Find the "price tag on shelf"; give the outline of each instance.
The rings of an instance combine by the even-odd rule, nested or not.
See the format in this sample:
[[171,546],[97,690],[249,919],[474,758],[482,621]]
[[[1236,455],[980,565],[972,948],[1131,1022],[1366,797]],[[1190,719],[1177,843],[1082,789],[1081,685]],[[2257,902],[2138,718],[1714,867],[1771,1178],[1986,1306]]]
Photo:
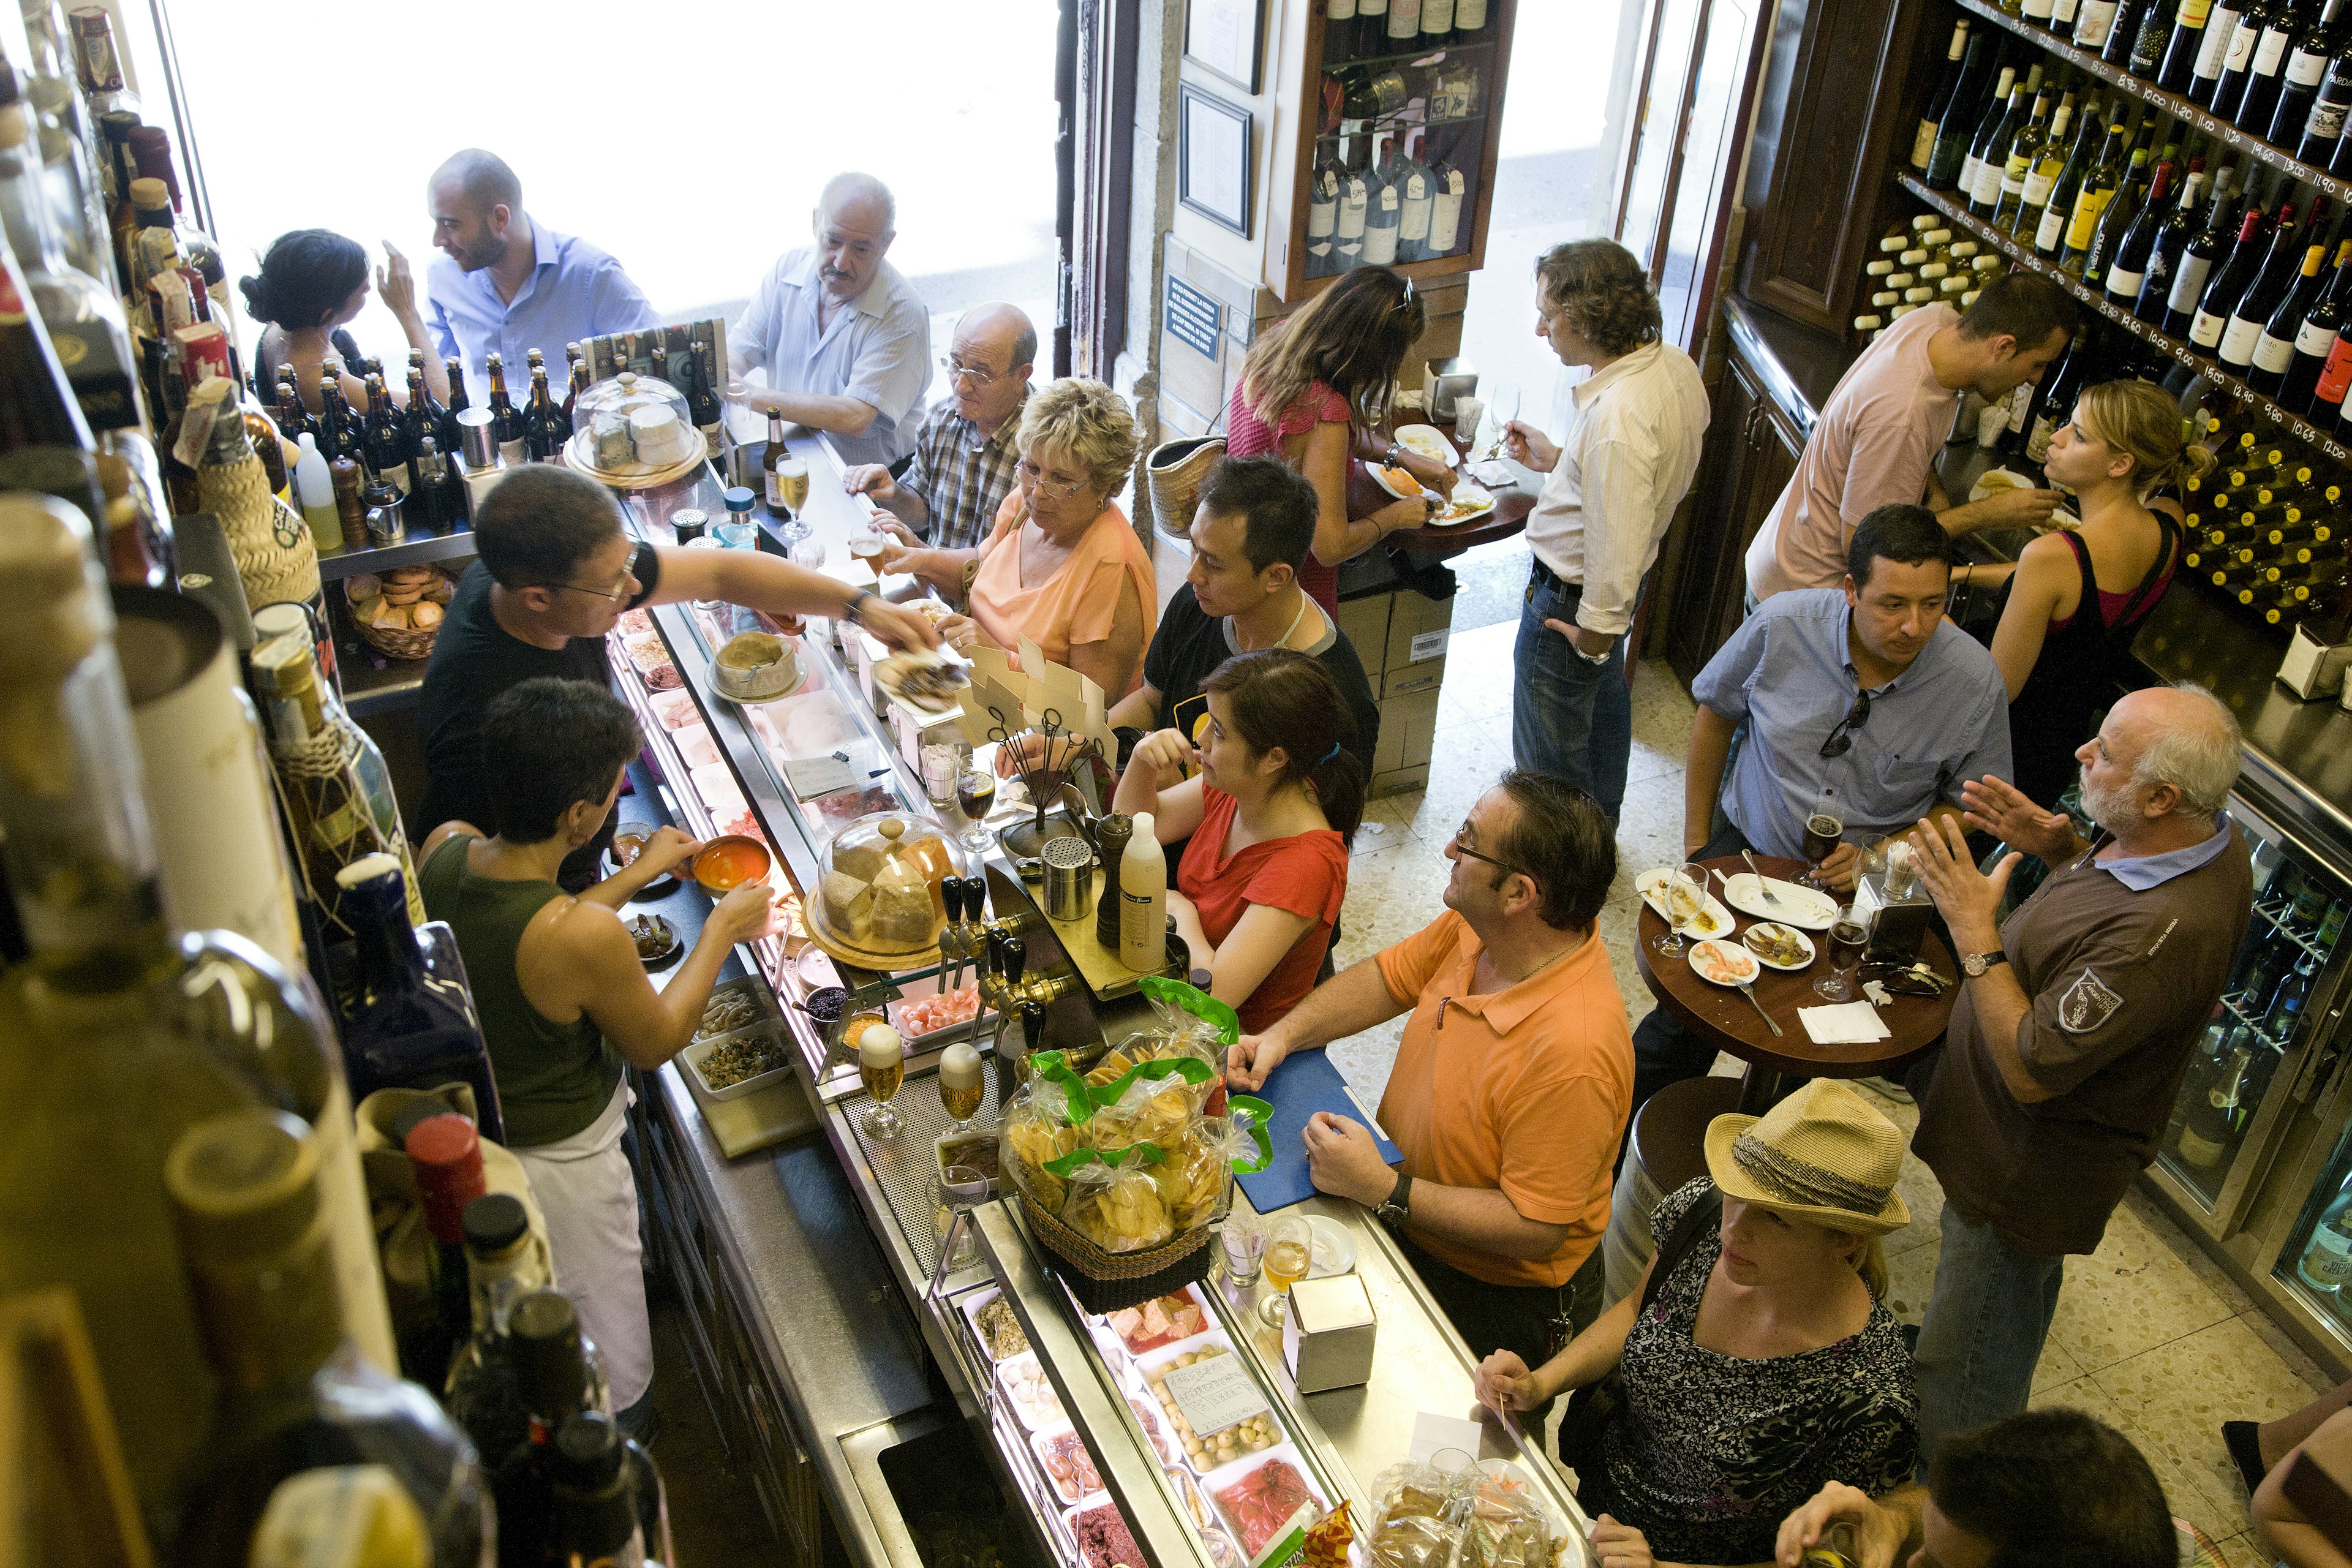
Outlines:
[[846,753],[837,752],[813,758],[788,759],[783,763],[787,778],[796,796],[805,801],[864,782],[851,765]]
[[1168,1373],[1163,1382],[1181,1415],[1196,1435],[1217,1432],[1271,1409],[1266,1397],[1235,1354],[1228,1352]]

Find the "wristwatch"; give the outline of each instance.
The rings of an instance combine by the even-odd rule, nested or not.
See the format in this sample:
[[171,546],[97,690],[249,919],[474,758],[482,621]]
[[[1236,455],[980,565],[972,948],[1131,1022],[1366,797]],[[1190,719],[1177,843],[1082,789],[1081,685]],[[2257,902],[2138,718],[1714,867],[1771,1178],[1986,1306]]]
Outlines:
[[1409,1220],[1411,1177],[1400,1170],[1391,1194],[1374,1211],[1376,1217],[1391,1226],[1401,1226]]
[[843,609],[843,618],[861,626],[863,623],[860,612],[862,605],[868,600],[877,597],[869,591],[861,589],[853,594]]
[[1982,977],[1993,965],[2009,963],[2005,951],[1994,950],[1990,952],[1970,953],[1960,956],[1960,966],[1965,975],[1971,979]]
[[1587,653],[1574,637],[1570,637],[1569,640],[1571,650],[1576,656],[1589,664],[1596,666],[1606,665],[1613,649],[1613,645],[1598,655]]

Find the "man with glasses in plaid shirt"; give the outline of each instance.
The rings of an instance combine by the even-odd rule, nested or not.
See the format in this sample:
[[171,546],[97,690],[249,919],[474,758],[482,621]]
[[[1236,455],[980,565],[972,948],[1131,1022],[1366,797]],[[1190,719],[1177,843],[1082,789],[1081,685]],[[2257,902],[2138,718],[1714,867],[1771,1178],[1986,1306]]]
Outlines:
[[[1859,858],[1856,842],[1904,831],[1926,818],[1961,818],[1963,782],[2012,774],[2005,683],[1988,650],[1943,617],[1954,552],[1948,532],[1925,506],[1885,505],[1866,514],[1849,542],[1844,586],[1776,594],[1739,627],[1692,684],[1697,708],[1686,758],[1684,843],[1685,858],[1712,859],[1750,849],[1776,858],[1802,858],[1806,822],[1825,791],[1832,791],[1847,838],[1819,866],[1819,879],[1841,896],[1852,893]],[[1715,1051],[1661,1007],[1635,1031],[1634,1110],[1661,1087],[1708,1071]],[[1736,759],[1730,756],[1734,733],[1743,734]]]
[[845,490],[866,495],[898,519],[882,526],[907,542],[952,550],[976,547],[991,531],[996,511],[1016,479],[1020,416],[1027,400],[1038,340],[1031,320],[1014,304],[992,302],[970,309],[959,321],[950,353],[940,362],[952,396],[934,406],[917,433],[911,464],[898,478],[881,463],[849,466],[843,474]]

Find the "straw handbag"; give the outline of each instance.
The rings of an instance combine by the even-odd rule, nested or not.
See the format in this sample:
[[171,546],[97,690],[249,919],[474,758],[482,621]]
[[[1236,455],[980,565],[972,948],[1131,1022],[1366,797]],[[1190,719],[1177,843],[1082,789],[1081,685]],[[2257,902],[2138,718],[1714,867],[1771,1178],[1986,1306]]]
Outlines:
[[1209,469],[1225,454],[1226,439],[1221,434],[1167,440],[1153,449],[1145,461],[1145,479],[1157,528],[1163,534],[1177,540],[1188,539],[1200,488]]

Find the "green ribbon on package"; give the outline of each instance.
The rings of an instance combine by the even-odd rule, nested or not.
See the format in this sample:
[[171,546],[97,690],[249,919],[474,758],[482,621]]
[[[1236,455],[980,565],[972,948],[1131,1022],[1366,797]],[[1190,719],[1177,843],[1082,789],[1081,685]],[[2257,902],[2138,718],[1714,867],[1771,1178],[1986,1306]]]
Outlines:
[[1237,1013],[1230,1006],[1191,984],[1158,975],[1149,975],[1139,980],[1139,989],[1148,999],[1165,1009],[1188,1013],[1211,1025],[1217,1031],[1219,1043],[1229,1047],[1238,1042],[1241,1032]]
[[[1065,1120],[1076,1127],[1090,1121],[1097,1110],[1117,1103],[1134,1081],[1175,1077],[1195,1086],[1214,1077],[1211,1068],[1195,1058],[1160,1058],[1139,1063],[1101,1087],[1088,1084],[1060,1050],[1038,1052],[1031,1059],[1032,1076],[1059,1085],[1066,1096]],[[1233,1127],[1247,1135],[1256,1150],[1255,1158],[1231,1162],[1231,1169],[1237,1173],[1254,1173],[1269,1166],[1272,1156],[1268,1128],[1274,1110],[1269,1102],[1250,1095],[1231,1095],[1227,1101],[1227,1114]],[[1108,1152],[1083,1147],[1045,1163],[1044,1168],[1063,1177],[1091,1160],[1115,1167],[1139,1151],[1150,1151],[1139,1159],[1144,1165],[1158,1163],[1166,1156],[1154,1145],[1147,1142]]]

